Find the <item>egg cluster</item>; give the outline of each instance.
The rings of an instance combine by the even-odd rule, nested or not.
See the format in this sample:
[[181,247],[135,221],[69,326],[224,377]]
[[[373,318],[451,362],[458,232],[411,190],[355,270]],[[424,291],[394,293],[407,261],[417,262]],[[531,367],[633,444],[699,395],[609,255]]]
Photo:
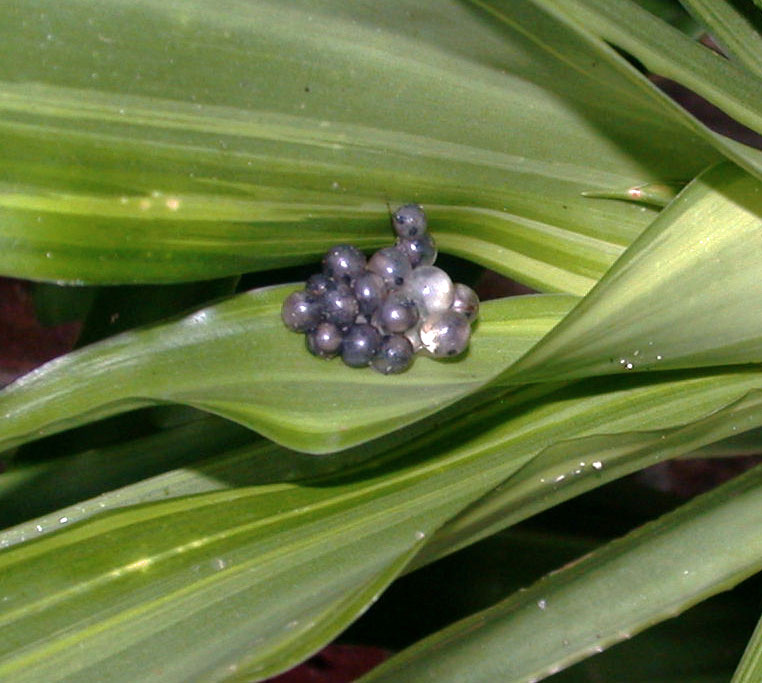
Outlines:
[[312,354],[326,359],[340,355],[344,363],[352,367],[370,366],[384,374],[401,373],[411,366],[417,352],[436,358],[456,357],[468,347],[472,324],[478,316],[479,300],[474,291],[466,285],[452,282],[447,273],[433,265],[437,255],[436,243],[428,232],[425,213],[419,205],[411,204],[399,208],[391,218],[397,238],[394,246],[381,249],[368,258],[354,246],[341,244],[329,249],[322,261],[322,272],[310,276],[303,290],[292,293],[282,304],[282,319],[289,329],[306,334],[306,346]]

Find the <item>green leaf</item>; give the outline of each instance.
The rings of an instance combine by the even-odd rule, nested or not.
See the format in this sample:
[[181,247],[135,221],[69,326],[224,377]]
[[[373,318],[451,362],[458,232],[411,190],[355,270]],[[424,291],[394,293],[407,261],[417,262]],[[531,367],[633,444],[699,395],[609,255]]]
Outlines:
[[752,635],[743,656],[733,677],[731,683],[754,683],[762,678],[762,621],[759,622]]
[[0,7],[0,226],[0,272],[27,278],[86,283],[172,282],[216,277],[314,260],[333,242],[347,241],[369,250],[389,241],[387,205],[420,200],[444,223],[440,246],[544,289],[583,294],[656,213],[619,202],[590,203],[581,193],[691,177],[718,158],[655,93],[627,82],[581,38],[525,0],[513,2],[511,24],[452,0],[427,10],[411,0],[393,0],[372,8],[331,0],[283,3],[228,0],[221,5],[202,0],[70,1],[63,7],[54,0],[11,0]]
[[[52,680],[65,676],[135,679],[136,666],[143,672],[161,667],[165,681],[225,677],[235,665],[241,677],[268,676],[326,643],[370,602],[370,585],[377,590],[403,567],[401,561],[448,519],[519,470],[548,445],[572,437],[625,433],[644,428],[663,429],[699,420],[762,385],[759,371],[740,370],[729,373],[666,375],[654,385],[637,376],[586,381],[552,392],[549,386],[527,388],[466,414],[454,412],[436,429],[355,468],[301,482],[248,486],[107,512],[70,527],[69,519],[58,520],[59,533],[45,533],[0,553],[1,618],[0,675],[18,680]],[[762,425],[760,409],[746,426]],[[283,458],[273,445],[270,460]]]
[[762,249],[762,233],[759,228],[762,211],[762,183],[728,162],[707,171],[680,194],[575,309],[523,359],[511,368],[508,376],[525,381],[552,380],[590,375],[762,362],[762,277],[757,252]]
[[[0,475],[0,519],[5,526],[17,525],[4,530],[1,543],[8,545],[34,537],[43,531],[60,529],[59,519],[65,517],[72,522],[111,508],[142,503],[224,487],[224,481],[246,484],[265,482],[274,465],[264,441],[245,428],[220,418],[207,415],[200,419],[136,439],[126,439],[109,447],[88,448],[71,455],[38,462],[16,461],[12,468]],[[251,470],[241,463],[241,457],[230,456],[231,464],[227,470],[219,471],[223,459],[215,457],[213,466],[198,460],[260,441],[259,450],[268,453],[257,460],[258,480],[253,480]],[[281,457],[276,461],[297,470],[293,457]],[[253,460],[253,448],[247,451],[247,463]],[[185,467],[175,476],[165,471]]]
[[[596,0],[563,0],[559,2],[544,0],[531,1],[564,23],[596,51],[600,59],[615,68],[623,79],[649,91],[696,133],[722,153],[757,176],[762,178],[762,152],[714,132],[662,92],[613,48],[612,44],[631,54],[653,72],[673,79],[697,92],[724,111],[755,129],[760,120],[759,96],[760,86],[756,76],[733,64],[693,41],[655,16],[627,0],[603,3]],[[482,0],[499,5],[502,0]]]
[[752,471],[579,560],[488,609],[457,622],[388,660],[361,680],[369,682],[410,680],[421,681],[515,681],[538,680],[630,636],[660,620],[674,616],[708,596],[729,588],[762,568],[762,541],[756,531],[762,523],[762,467]]
[[736,1],[735,5],[725,0],[681,0],[687,9],[702,22],[713,38],[729,52],[732,59],[757,76],[762,78],[762,36],[759,31],[760,19],[759,12],[751,7],[744,8],[742,3]]
[[200,310],[176,321],[125,333],[53,360],[0,391],[0,413],[5,417],[0,447],[8,448],[25,441],[151,403],[177,402],[227,417],[291,447],[310,452],[338,450],[385,434],[433,413],[480,388],[528,350],[570,309],[577,299],[563,295],[539,295],[484,303],[466,358],[455,362],[439,362],[421,357],[404,376],[384,376],[372,371],[347,368],[338,360],[328,362],[311,356],[305,349],[304,336],[287,331],[280,318],[280,307],[293,285],[254,290]]
[[[586,26],[597,35],[635,56],[652,72],[672,79],[693,90],[751,129],[762,133],[762,97],[759,79],[741,67],[732,63],[689,38],[681,32],[648,12],[630,0],[560,0],[557,4],[560,11],[575,17],[575,21]],[[537,0],[539,4],[545,4],[546,0]]]
[[702,419],[670,429],[601,435],[558,441],[544,450],[499,486],[441,528],[414,561],[415,566],[426,564],[500,530],[518,523],[536,514],[600,486],[665,460],[692,453],[706,444],[714,444],[755,427],[762,409],[762,394],[755,392]]

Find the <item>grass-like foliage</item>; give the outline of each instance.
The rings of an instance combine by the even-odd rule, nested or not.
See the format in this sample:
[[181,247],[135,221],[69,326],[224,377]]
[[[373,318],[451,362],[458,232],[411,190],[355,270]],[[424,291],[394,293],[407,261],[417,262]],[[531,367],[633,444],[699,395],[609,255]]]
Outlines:
[[[80,346],[0,390],[0,524],[0,679],[11,681],[262,680],[297,664],[344,632],[384,592],[445,566],[466,568],[479,548],[492,548],[481,567],[435,583],[439,603],[461,596],[461,610],[404,643],[386,639],[379,625],[369,641],[402,649],[363,681],[421,681],[654,680],[727,681],[738,662],[734,598],[678,618],[679,640],[657,627],[600,657],[588,658],[762,571],[762,468],[666,511],[643,500],[631,522],[593,544],[583,514],[564,530],[513,526],[543,512],[578,510],[570,501],[658,462],[680,457],[756,451],[762,416],[762,152],[711,130],[653,86],[648,73],[676,80],[755,133],[762,133],[762,10],[756,0],[464,0],[357,2],[328,0],[5,0],[0,12],[0,274],[36,281],[41,314],[85,313]],[[390,243],[389,206],[423,203],[442,254],[467,275],[485,266],[539,293],[486,302],[466,357],[443,364],[423,357],[405,375],[385,376],[315,359],[280,321],[279,304],[327,247],[343,241],[367,250]],[[745,683],[762,679],[762,633],[743,622],[739,638],[752,638],[732,680]],[[373,611],[354,627],[355,641],[373,627]],[[401,630],[420,606],[395,614]],[[722,56],[695,39],[710,34]],[[501,560],[501,579],[489,579],[495,557]]]

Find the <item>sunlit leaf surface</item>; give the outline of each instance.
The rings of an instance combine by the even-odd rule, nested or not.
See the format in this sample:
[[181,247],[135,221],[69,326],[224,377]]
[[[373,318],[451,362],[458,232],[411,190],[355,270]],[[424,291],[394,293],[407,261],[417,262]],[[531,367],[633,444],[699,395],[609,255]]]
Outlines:
[[[756,72],[729,61],[693,40],[630,0],[531,0],[535,4],[557,17],[598,52],[600,58],[616,69],[623,79],[649,90],[698,134],[719,151],[762,179],[762,151],[741,143],[711,130],[707,126],[663,94],[610,45],[615,46],[636,58],[652,73],[670,78],[698,93],[720,109],[757,132],[762,130],[762,106],[760,80]],[[478,0],[501,6],[508,4],[503,0]]]
[[762,250],[762,182],[727,162],[708,171],[686,189],[626,253],[575,310],[514,369],[518,377],[532,380],[614,373],[762,362],[762,263],[756,255]]
[[[525,389],[500,402],[460,416],[369,463],[332,475],[295,482],[243,487],[107,512],[73,526],[65,516],[58,519],[59,533],[40,533],[0,554],[0,623],[4,636],[0,644],[0,675],[17,680],[58,680],[67,676],[134,679],[137,672],[163,672],[164,679],[181,681],[197,675],[216,680],[237,673],[250,679],[276,672],[324,644],[364,609],[378,590],[404,567],[408,554],[420,547],[445,521],[515,473],[550,444],[562,439],[608,434],[613,449],[619,436],[647,426],[660,430],[703,419],[762,384],[759,371],[738,371],[733,373],[675,374],[654,385],[637,376],[582,382],[557,391]],[[719,553],[705,576],[724,571],[730,554]],[[591,466],[578,476],[596,478],[608,467],[603,459],[601,471]],[[762,423],[759,406],[744,425],[750,429]],[[659,601],[651,605],[653,620],[665,615]],[[738,415],[727,414],[724,427],[727,432]],[[551,482],[538,496],[555,490]],[[717,425],[705,438],[717,438]],[[693,438],[685,449],[702,444]]]
[[163,282],[214,277],[311,260],[339,239],[370,249],[389,241],[388,206],[415,200],[430,205],[443,248],[512,275],[540,289],[583,294],[656,213],[652,207],[586,200],[581,194],[666,180],[686,182],[717,157],[655,93],[628,82],[570,30],[524,0],[511,3],[511,22],[501,22],[489,11],[452,0],[428,8],[410,0],[395,0],[369,6],[332,0],[209,2],[205,0],[71,0],[9,0],[0,12],[0,272],[21,277],[84,283]]
[[336,359],[328,362],[308,354],[303,336],[286,330],[280,316],[280,307],[293,285],[251,291],[169,323],[124,333],[57,359],[24,376],[0,392],[0,415],[4,416],[0,447],[5,447],[129,409],[157,402],[178,402],[228,417],[288,446],[312,452],[338,450],[394,430],[434,412],[481,387],[528,350],[577,302],[569,295],[537,295],[484,303],[466,358],[444,363],[420,357],[406,374],[386,377],[370,369],[351,369]]

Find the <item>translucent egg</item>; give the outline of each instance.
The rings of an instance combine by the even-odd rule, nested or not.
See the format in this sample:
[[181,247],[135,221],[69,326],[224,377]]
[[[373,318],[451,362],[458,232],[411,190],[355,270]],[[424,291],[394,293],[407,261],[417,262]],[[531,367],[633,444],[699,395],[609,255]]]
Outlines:
[[418,310],[414,302],[396,292],[391,292],[379,308],[376,319],[379,325],[385,332],[392,333],[402,333],[409,329],[418,322],[419,317]]
[[479,308],[479,298],[473,289],[461,283],[455,283],[454,298],[451,309],[462,314],[468,319],[470,323],[474,322],[478,316]]
[[376,310],[386,296],[387,289],[383,279],[378,275],[367,271],[357,278],[354,284],[354,293],[359,305],[360,311],[364,316],[371,316]]
[[411,263],[414,268],[423,265],[433,265],[437,256],[437,248],[433,237],[427,233],[419,237],[413,238],[398,238],[395,246],[406,254]]
[[424,212],[421,206],[417,204],[410,204],[401,207],[395,211],[392,217],[392,224],[397,235],[404,238],[409,237],[416,237],[421,235],[426,231],[427,225],[427,220]]
[[445,311],[449,309],[453,303],[455,288],[449,276],[440,268],[433,266],[421,266],[414,269],[402,293],[412,299],[416,304],[422,317],[426,317],[431,314]]
[[340,331],[337,326],[329,322],[322,322],[311,332],[306,335],[306,342],[308,350],[313,354],[322,358],[330,358],[338,354],[342,343],[342,336]]
[[380,276],[391,290],[402,287],[406,283],[412,272],[412,267],[408,258],[403,252],[393,247],[389,247],[378,250],[370,259],[367,266],[368,270]]
[[362,274],[366,265],[366,256],[354,246],[346,244],[339,244],[328,250],[322,260],[323,274],[337,282],[349,283]]
[[305,332],[315,328],[320,321],[321,311],[321,307],[317,299],[311,296],[306,291],[297,291],[289,295],[285,300],[282,306],[281,313],[283,321],[288,328],[294,331],[301,332]]
[[351,367],[363,367],[368,366],[377,353],[381,345],[381,336],[376,328],[368,324],[353,324],[343,338],[341,356],[345,364]]
[[374,369],[383,374],[398,374],[408,369],[412,364],[414,360],[414,351],[408,339],[401,335],[395,334],[386,336],[382,340],[381,347],[371,364]]
[[423,321],[420,328],[420,337],[423,348],[431,355],[436,358],[454,357],[463,352],[468,346],[471,331],[470,324],[465,316],[452,310],[448,310],[431,316]]
[[359,311],[359,305],[357,300],[354,296],[353,290],[348,286],[344,284],[340,284],[334,289],[327,291],[320,299],[322,313],[322,317],[325,321],[333,323],[340,328],[354,323]]

